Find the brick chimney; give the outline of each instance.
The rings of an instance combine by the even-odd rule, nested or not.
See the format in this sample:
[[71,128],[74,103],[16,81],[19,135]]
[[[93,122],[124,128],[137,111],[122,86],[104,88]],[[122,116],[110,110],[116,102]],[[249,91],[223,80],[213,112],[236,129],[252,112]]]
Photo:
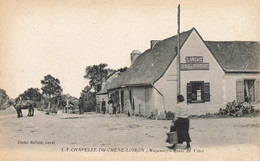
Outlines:
[[153,49],[156,44],[157,43],[161,41],[162,40],[151,40],[150,43],[150,48]]
[[136,60],[138,56],[142,54],[139,50],[133,50],[131,54],[131,64],[133,64],[135,60]]

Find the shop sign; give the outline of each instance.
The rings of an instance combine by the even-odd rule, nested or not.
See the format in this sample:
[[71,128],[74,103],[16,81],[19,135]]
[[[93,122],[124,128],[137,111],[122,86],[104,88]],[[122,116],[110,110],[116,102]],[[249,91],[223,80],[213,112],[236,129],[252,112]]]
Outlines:
[[209,63],[181,63],[180,66],[180,70],[184,71],[187,70],[209,70]]
[[201,56],[187,56],[185,59],[186,63],[203,63],[203,57]]
[[209,70],[209,63],[203,63],[203,56],[186,56],[185,61],[185,63],[180,63],[180,70],[184,71],[191,70]]

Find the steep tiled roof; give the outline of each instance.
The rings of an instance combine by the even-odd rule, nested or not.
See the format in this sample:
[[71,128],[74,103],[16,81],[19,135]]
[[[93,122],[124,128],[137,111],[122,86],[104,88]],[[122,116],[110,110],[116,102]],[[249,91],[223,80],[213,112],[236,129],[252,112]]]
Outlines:
[[[151,49],[146,50],[143,54],[140,55],[130,67],[127,71],[123,72],[116,80],[110,83],[108,89],[111,89],[116,88],[121,86],[136,85],[134,86],[143,85],[149,85],[155,83],[164,73],[175,57],[176,55],[177,41],[177,37],[175,34],[175,36],[168,38],[156,43],[156,45]],[[182,46],[192,31],[192,28],[191,30],[184,32],[183,31],[180,35],[180,45]]]
[[224,71],[229,72],[235,71],[240,72],[249,72],[260,71],[260,42],[252,41],[205,41],[206,44],[211,52],[215,57],[218,62],[223,69]]
[[102,95],[107,94],[107,89],[110,83],[114,81],[120,74],[120,72],[118,71],[116,71],[112,72],[110,75],[109,74],[107,79],[104,83],[103,81],[104,85],[101,90],[96,94],[98,95]]

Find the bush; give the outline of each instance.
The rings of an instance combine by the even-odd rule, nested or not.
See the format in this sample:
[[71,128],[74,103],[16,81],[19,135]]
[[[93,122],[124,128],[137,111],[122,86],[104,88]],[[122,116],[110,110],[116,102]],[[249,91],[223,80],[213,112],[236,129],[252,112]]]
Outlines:
[[239,103],[235,101],[227,103],[226,108],[221,108],[219,109],[219,113],[217,114],[222,115],[233,116],[237,117],[241,117],[247,114],[255,113],[256,111],[253,106],[249,103],[245,102],[239,102]]

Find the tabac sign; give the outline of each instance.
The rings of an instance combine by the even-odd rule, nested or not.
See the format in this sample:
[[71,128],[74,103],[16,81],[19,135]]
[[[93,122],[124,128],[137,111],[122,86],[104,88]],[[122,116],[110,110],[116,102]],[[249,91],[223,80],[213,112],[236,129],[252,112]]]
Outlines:
[[201,56],[187,56],[185,59],[186,63],[203,63],[203,57]]
[[180,70],[184,71],[191,70],[209,70],[209,63],[203,63],[203,57],[201,56],[188,56],[185,58],[185,62],[187,63],[181,63],[180,66]]

